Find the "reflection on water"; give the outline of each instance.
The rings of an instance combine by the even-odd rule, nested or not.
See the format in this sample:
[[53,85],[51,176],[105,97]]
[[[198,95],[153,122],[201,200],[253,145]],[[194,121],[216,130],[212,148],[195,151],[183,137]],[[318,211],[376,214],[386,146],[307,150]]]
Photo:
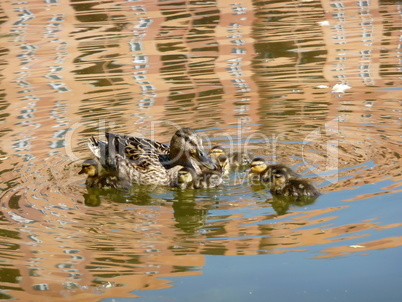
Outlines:
[[[251,255],[266,263],[273,261],[269,256],[310,253],[299,263],[307,268],[314,261],[366,255],[368,269],[375,263],[384,263],[376,251],[400,249],[401,239],[398,231],[402,224],[398,212],[402,177],[400,139],[401,118],[400,39],[401,3],[394,1],[256,1],[159,2],[145,1],[73,2],[28,0],[24,2],[5,2],[0,4],[0,117],[2,144],[0,148],[1,205],[0,226],[0,299],[64,301],[96,301],[109,297],[119,298],[151,295],[169,287],[178,296],[185,291],[175,279],[196,280],[212,268],[207,260],[216,255]],[[110,131],[148,137],[167,143],[176,127],[198,128],[207,148],[219,144],[232,151],[244,148],[273,162],[287,163],[317,184],[324,195],[316,199],[291,199],[272,197],[264,186],[246,184],[243,171],[233,171],[223,187],[209,190],[180,190],[169,188],[136,187],[129,193],[84,188],[77,161],[89,156],[86,139]],[[236,292],[236,283],[263,282],[216,267],[234,284],[230,290]],[[339,270],[331,274],[355,284],[349,266],[339,262]],[[380,276],[384,279],[382,298],[395,294],[390,288],[396,278]],[[225,257],[232,267],[240,265],[245,257]],[[344,92],[330,92],[337,83],[352,87]],[[267,296],[267,288],[249,297],[258,301]],[[219,280],[207,279],[205,287],[216,288]],[[313,284],[317,276],[304,276]],[[398,260],[390,257],[388,266]],[[286,284],[294,282],[287,276]]]

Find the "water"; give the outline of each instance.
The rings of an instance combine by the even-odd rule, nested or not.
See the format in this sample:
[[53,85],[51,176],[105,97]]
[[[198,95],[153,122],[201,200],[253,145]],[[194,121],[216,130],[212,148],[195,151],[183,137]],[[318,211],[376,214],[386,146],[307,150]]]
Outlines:
[[[402,3],[397,1],[268,1],[241,2],[229,1],[187,2],[148,1],[70,2],[29,0],[24,2],[5,2],[0,4],[0,109],[0,175],[1,205],[0,228],[0,298],[5,300],[40,301],[263,301],[357,301],[400,301],[402,275],[399,268],[402,240],[400,210],[402,172],[401,163],[401,123],[400,32]],[[194,127],[203,138],[206,150],[218,143],[230,150],[243,148],[272,162],[286,163],[315,183],[324,194],[314,201],[290,203],[272,196],[264,187],[243,182],[245,173],[233,171],[225,185],[217,189],[179,191],[173,188],[136,187],[129,193],[86,189],[77,162],[91,155],[85,143],[90,136],[101,136],[104,131],[131,134],[167,142],[178,127]]]

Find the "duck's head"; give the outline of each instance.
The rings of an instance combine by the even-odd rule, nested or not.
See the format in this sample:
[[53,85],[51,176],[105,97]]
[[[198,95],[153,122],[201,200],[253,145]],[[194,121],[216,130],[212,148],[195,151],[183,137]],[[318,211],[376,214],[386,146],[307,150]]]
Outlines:
[[250,173],[259,174],[263,173],[267,168],[268,166],[266,162],[263,158],[256,158],[252,160],[250,164]]
[[226,174],[229,172],[230,168],[230,164],[229,159],[225,154],[220,154],[216,159],[216,163],[218,170],[219,170],[223,173],[221,174]]
[[273,169],[272,172],[270,181],[271,181],[274,187],[279,187],[283,186],[288,179],[289,179],[289,175],[285,170],[281,169]]
[[193,129],[189,128],[182,128],[175,133],[171,140],[170,145],[170,156],[172,160],[178,164],[183,166],[196,168],[193,163],[200,164],[211,170],[216,170],[216,165],[212,161],[205,151],[201,139],[197,133]]
[[184,167],[178,171],[177,181],[179,185],[184,187],[191,183],[193,180],[193,174],[188,167]]
[[79,172],[78,174],[86,174],[90,177],[94,177],[98,176],[99,172],[99,164],[97,160],[93,159],[86,159],[82,164],[82,168]]
[[217,158],[222,155],[227,155],[226,150],[222,147],[218,145],[214,146],[210,149],[209,154],[211,157],[216,158]]

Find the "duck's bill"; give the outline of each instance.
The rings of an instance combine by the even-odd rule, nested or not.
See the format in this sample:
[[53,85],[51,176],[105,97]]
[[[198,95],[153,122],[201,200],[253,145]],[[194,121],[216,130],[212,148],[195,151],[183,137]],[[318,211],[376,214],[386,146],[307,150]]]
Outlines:
[[202,165],[207,168],[211,170],[217,170],[216,164],[211,160],[211,159],[204,151],[198,150],[194,156],[197,161]]
[[84,174],[85,173],[85,169],[83,168],[77,173],[80,174]]

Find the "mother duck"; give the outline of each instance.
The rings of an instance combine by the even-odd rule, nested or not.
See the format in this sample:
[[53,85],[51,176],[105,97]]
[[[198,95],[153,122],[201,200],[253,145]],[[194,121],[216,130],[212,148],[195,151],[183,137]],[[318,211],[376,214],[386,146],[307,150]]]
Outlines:
[[92,137],[89,141],[88,145],[93,154],[98,158],[104,170],[128,181],[133,184],[160,185],[173,185],[177,178],[177,173],[183,167],[193,168],[197,174],[201,174],[201,169],[216,170],[216,166],[207,155],[203,147],[202,140],[192,128],[181,128],[173,135],[169,146],[149,139],[109,133],[105,133],[106,138],[106,142],[98,140]]

